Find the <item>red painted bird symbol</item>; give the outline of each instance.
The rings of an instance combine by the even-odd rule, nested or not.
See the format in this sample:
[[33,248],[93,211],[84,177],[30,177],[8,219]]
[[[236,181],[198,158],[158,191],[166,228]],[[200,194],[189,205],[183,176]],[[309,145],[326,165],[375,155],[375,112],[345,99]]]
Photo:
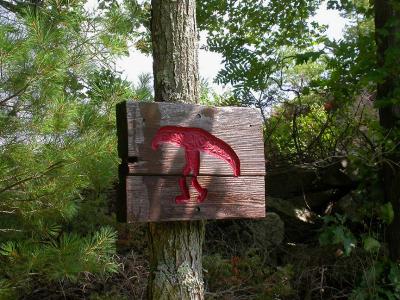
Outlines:
[[200,151],[209,154],[225,161],[231,166],[234,176],[240,176],[240,161],[234,150],[225,142],[206,131],[200,128],[173,126],[162,126],[157,132],[152,141],[152,149],[155,150],[163,143],[170,143],[185,148],[185,153],[186,163],[183,169],[183,175],[179,180],[179,184],[182,194],[175,198],[175,203],[186,203],[190,198],[189,191],[186,182],[186,176],[190,176],[191,171],[193,176],[191,183],[194,188],[198,191],[199,195],[196,200],[199,202],[203,202],[207,195],[207,189],[200,186],[197,177],[199,175],[200,163]]

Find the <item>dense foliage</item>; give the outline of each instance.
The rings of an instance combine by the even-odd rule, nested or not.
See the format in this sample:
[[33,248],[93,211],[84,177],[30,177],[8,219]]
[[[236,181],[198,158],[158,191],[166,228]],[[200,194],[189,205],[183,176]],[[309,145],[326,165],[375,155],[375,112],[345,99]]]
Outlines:
[[[350,1],[305,2],[271,1],[259,3],[243,1],[202,1],[199,5],[201,27],[209,33],[208,48],[222,54],[224,66],[217,76],[218,83],[232,83],[233,93],[240,105],[251,105],[259,108],[264,115],[266,155],[271,174],[278,168],[286,167],[290,173],[290,165],[321,170],[337,165],[340,176],[333,181],[329,177],[322,179],[332,190],[332,196],[328,197],[319,191],[317,177],[309,189],[306,177],[299,186],[302,202],[296,198],[270,199],[270,209],[279,213],[282,217],[295,216],[318,227],[317,233],[310,231],[306,238],[311,239],[310,246],[315,247],[315,241],[322,247],[332,246],[338,262],[345,257],[363,262],[361,266],[355,264],[349,268],[359,272],[358,276],[349,273],[348,286],[334,287],[338,284],[332,275],[336,270],[321,263],[320,268],[329,268],[331,282],[325,282],[329,276],[322,274],[320,279],[326,286],[317,288],[306,297],[370,299],[395,299],[399,297],[397,241],[393,232],[396,225],[399,191],[394,187],[398,185],[399,121],[394,112],[398,109],[397,83],[391,78],[398,78],[399,28],[399,8],[394,1],[382,1],[375,4],[358,0]],[[336,9],[348,20],[343,39],[330,41],[323,33],[323,27],[308,21],[319,5],[327,5],[328,9]],[[270,192],[285,197],[285,191],[277,192],[270,186]],[[288,237],[287,243],[295,241],[296,236]],[[381,27],[375,28],[380,21]]]
[[114,109],[116,103],[132,97],[134,92],[129,83],[121,79],[113,70],[113,60],[116,56],[127,52],[127,43],[135,35],[135,3],[130,1],[129,6],[120,6],[116,3],[108,3],[107,7],[95,13],[87,12],[84,1],[51,1],[35,2],[0,2],[0,167],[1,171],[0,188],[0,299],[14,299],[25,294],[40,294],[46,289],[51,289],[49,283],[56,283],[54,290],[61,290],[65,281],[78,281],[84,273],[103,274],[117,271],[117,264],[114,259],[116,232],[110,225],[115,223],[113,216],[108,213],[106,191],[111,189],[116,179],[118,159],[116,153],[115,124]]

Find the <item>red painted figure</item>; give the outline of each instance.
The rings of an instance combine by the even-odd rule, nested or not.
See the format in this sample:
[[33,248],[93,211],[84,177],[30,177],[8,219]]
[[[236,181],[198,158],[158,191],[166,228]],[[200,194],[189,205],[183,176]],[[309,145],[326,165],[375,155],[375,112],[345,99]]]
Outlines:
[[186,177],[192,172],[193,177],[191,183],[194,188],[198,191],[199,195],[197,199],[198,202],[203,202],[207,195],[207,189],[200,186],[197,177],[199,175],[200,163],[200,151],[205,152],[229,163],[235,176],[240,176],[240,160],[232,148],[225,142],[206,131],[200,128],[173,126],[163,126],[157,132],[152,141],[152,149],[155,150],[163,143],[170,143],[176,145],[185,149],[186,164],[183,169],[183,175],[179,180],[179,184],[182,194],[175,198],[175,203],[186,203],[190,198],[189,191],[186,182]]

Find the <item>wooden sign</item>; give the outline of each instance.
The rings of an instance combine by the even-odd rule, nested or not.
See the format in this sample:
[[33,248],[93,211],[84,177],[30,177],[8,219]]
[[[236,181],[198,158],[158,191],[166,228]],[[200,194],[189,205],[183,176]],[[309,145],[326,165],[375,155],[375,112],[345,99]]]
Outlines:
[[251,108],[225,107],[218,108],[196,105],[176,103],[162,103],[124,102],[117,105],[117,119],[118,151],[122,161],[120,168],[120,191],[118,203],[118,220],[124,222],[145,222],[206,219],[248,218],[260,218],[265,216],[265,166],[262,130],[262,121],[259,111]]

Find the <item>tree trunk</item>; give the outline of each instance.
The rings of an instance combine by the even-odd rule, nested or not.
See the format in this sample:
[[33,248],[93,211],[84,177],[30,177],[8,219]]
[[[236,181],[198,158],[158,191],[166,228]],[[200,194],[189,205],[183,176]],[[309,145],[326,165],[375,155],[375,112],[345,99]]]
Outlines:
[[152,0],[152,22],[151,26],[153,57],[153,67],[155,94],[155,101],[183,102],[196,103],[198,99],[199,95],[198,55],[197,42],[196,5],[195,0],[178,1],[168,0]]
[[[155,94],[155,101],[185,102],[196,103],[199,95],[198,59],[197,38],[196,11],[195,0],[178,1],[166,0],[152,0],[152,16],[151,25],[153,56],[153,67]],[[204,289],[202,269],[202,246],[204,238],[204,222],[199,221],[191,222],[177,222],[149,223],[150,273],[148,295],[148,299],[204,299]]]
[[378,83],[377,90],[377,105],[379,109],[380,124],[384,129],[388,141],[393,141],[392,145],[388,144],[383,150],[384,156],[382,171],[383,188],[385,200],[391,202],[394,210],[394,219],[388,229],[388,238],[390,255],[393,260],[400,261],[400,168],[398,164],[400,160],[400,146],[393,146],[398,144],[398,135],[400,115],[399,105],[395,103],[396,97],[398,102],[398,98],[400,86],[400,55],[399,22],[400,14],[399,9],[393,0],[375,0],[375,26],[376,32],[375,36],[377,48],[377,66],[385,77]]

